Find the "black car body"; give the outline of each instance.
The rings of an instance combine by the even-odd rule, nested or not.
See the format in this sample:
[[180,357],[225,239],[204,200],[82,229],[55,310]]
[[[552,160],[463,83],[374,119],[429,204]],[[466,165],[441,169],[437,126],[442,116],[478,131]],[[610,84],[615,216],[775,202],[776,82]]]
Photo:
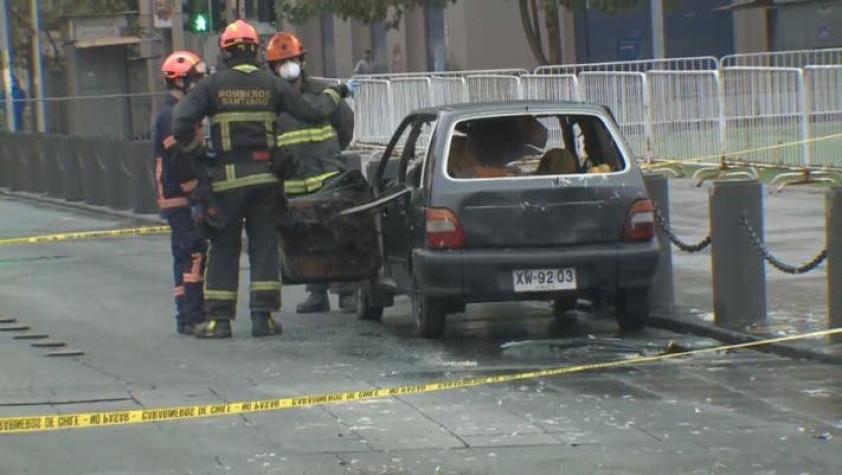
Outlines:
[[537,102],[511,102],[458,105],[417,111],[406,117],[369,174],[374,200],[345,212],[369,220],[378,232],[381,263],[379,271],[359,287],[358,313],[361,318],[378,319],[395,294],[409,294],[421,336],[441,336],[447,314],[463,310],[468,303],[522,300],[554,300],[559,312],[572,307],[579,296],[587,295],[614,301],[620,326],[625,329],[642,328],[648,313],[648,290],[657,259],[653,212],[641,175],[609,112],[603,107],[577,103]]

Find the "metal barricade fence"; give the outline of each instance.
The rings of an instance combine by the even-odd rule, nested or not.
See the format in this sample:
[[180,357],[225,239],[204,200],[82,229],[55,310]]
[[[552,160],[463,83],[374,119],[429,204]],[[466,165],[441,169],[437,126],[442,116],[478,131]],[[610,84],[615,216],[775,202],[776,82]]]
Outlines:
[[647,158],[649,154],[648,139],[650,135],[649,127],[650,123],[648,108],[648,91],[646,75],[642,73],[630,72],[584,72],[579,74],[579,80],[580,92],[582,100],[606,106],[611,110],[619,126],[635,157],[639,159]]
[[[47,133],[77,135],[106,135],[135,140],[149,139],[152,134],[151,125],[164,102],[165,93],[137,93],[89,96],[51,97],[42,100],[46,118],[45,125]],[[21,123],[16,125],[19,132],[30,132],[37,130],[35,117],[38,100],[34,99],[16,100],[16,106],[22,107]]]
[[526,75],[521,78],[525,99],[564,101],[579,101],[578,78],[574,75],[570,74],[552,75],[548,74],[546,75]]
[[[804,67],[809,127],[809,137],[814,140],[842,133],[842,65],[812,65]],[[842,166],[839,150],[842,143],[842,137],[825,140],[819,140],[809,143],[811,165],[818,166]]]
[[[526,75],[521,78],[524,98],[532,100],[573,101],[579,101],[578,78],[574,75]],[[548,148],[557,147],[562,147],[561,129],[558,119],[540,119],[540,122],[548,129]]]
[[515,76],[497,75],[474,75],[465,77],[468,90],[469,102],[508,101],[521,99],[523,95],[520,78]]
[[399,126],[401,121],[411,112],[418,109],[430,107],[432,102],[431,86],[431,82],[430,78],[418,77],[420,78],[407,78],[391,79],[390,86],[392,96],[391,103],[392,113],[391,117],[390,134]]
[[534,74],[538,75],[545,74],[578,74],[582,72],[646,72],[652,70],[672,70],[676,71],[693,70],[714,70],[719,69],[719,60],[711,56],[702,56],[698,57],[668,58],[644,60],[575,64],[541,66],[535,69]]
[[392,133],[391,122],[392,114],[390,82],[386,80],[365,79],[359,81],[359,85],[354,102],[355,124],[355,142],[363,144],[383,144],[387,143]]
[[432,106],[441,106],[451,104],[467,103],[469,99],[466,82],[463,77],[431,77],[431,101]]
[[529,74],[528,70],[520,68],[505,68],[501,69],[466,70],[458,71],[439,71],[417,72],[391,73],[386,73],[363,75],[354,76],[358,79],[375,79],[388,80],[402,78],[435,77],[451,77],[455,78],[476,75],[493,75],[520,76]]
[[830,48],[826,49],[802,50],[735,54],[724,56],[720,62],[721,68],[732,67],[779,67],[802,68],[809,65],[837,65],[842,64],[842,48]]
[[704,162],[714,162],[724,152],[725,126],[722,103],[721,84],[718,71],[652,71],[646,73],[649,90],[649,106],[651,121],[651,137],[652,153],[656,159],[681,160],[700,159]]
[[797,166],[809,166],[809,147],[804,143],[794,146],[776,146],[792,142],[803,141],[808,138],[805,92],[803,70],[796,68],[731,67],[722,69],[723,99],[725,106],[726,136],[726,151],[728,158],[768,165]]

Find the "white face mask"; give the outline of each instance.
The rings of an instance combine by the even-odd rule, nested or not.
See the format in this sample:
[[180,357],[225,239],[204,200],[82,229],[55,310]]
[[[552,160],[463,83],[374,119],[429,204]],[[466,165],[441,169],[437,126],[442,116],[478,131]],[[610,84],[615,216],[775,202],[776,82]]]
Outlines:
[[296,80],[300,77],[301,73],[301,68],[300,64],[294,61],[287,61],[281,65],[278,69],[278,73],[282,78],[292,82]]

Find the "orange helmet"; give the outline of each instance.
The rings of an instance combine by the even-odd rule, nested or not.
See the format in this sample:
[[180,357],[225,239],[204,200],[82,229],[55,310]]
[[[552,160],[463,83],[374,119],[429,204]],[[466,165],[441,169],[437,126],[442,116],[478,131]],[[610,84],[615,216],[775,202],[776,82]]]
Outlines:
[[303,47],[299,38],[294,34],[287,32],[281,32],[274,35],[268,44],[266,56],[267,61],[271,63],[285,60],[302,56],[307,52]]
[[179,78],[183,78],[193,75],[204,75],[207,71],[206,65],[199,56],[192,52],[188,51],[175,51],[166,58],[161,68],[161,70],[167,80],[173,80]]
[[259,45],[259,37],[255,28],[243,20],[238,19],[234,22],[226,26],[220,37],[220,49],[227,49],[234,46],[248,44]]

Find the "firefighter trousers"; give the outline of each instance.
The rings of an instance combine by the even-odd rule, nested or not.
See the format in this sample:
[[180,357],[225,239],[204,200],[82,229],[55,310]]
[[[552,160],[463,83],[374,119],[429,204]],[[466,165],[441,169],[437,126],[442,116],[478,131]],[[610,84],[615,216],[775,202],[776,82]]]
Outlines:
[[176,319],[179,324],[191,325],[204,321],[203,296],[203,277],[207,245],[205,241],[194,227],[189,208],[178,208],[168,212],[166,217],[171,229],[171,245],[173,260],[173,269],[175,285],[174,293],[177,312]]
[[226,218],[225,226],[210,242],[205,280],[205,309],[209,320],[234,319],[236,315],[239,269],[242,241],[242,231],[244,224],[248,240],[248,253],[250,264],[250,307],[251,311],[279,311],[281,303],[281,285],[279,274],[278,232],[276,227],[278,199],[281,192],[278,185],[234,189],[216,193],[217,200]]

